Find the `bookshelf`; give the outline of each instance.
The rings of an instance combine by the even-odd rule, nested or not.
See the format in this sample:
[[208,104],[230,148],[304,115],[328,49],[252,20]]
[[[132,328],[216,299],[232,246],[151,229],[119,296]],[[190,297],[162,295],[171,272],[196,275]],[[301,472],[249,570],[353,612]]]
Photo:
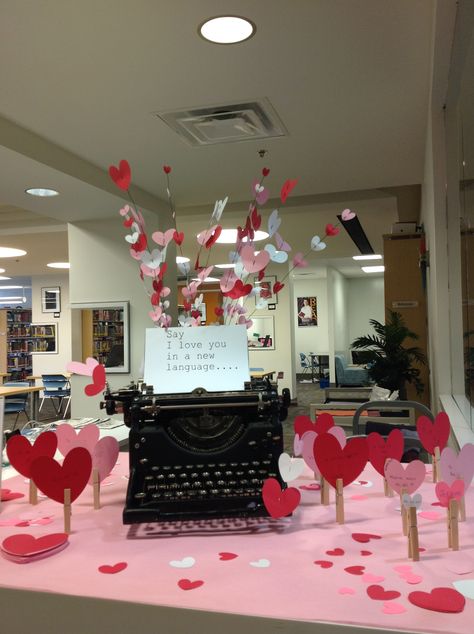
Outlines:
[[[124,345],[124,313],[122,308],[114,308],[112,309],[95,309],[82,311],[83,347],[83,358],[93,357],[106,366],[112,349],[123,351]],[[123,358],[121,363],[116,365],[123,365]]]
[[10,373],[9,380],[14,381],[23,379],[32,372],[32,367],[31,346],[30,342],[31,336],[31,310],[27,309],[10,309],[6,310],[2,310],[0,325],[2,332],[6,332],[5,351],[1,358],[5,360],[5,372]]

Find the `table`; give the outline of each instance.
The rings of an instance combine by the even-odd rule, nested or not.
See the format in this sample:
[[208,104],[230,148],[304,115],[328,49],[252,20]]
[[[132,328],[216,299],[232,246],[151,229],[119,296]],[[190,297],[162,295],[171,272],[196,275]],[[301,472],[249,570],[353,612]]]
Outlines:
[[[31,384],[29,385],[34,385],[36,381],[37,380],[41,380],[43,375],[30,375],[25,377],[25,380],[29,382]],[[48,373],[44,373],[46,374],[50,374],[63,376],[68,379],[70,379],[73,375],[73,373],[69,372],[52,372]]]
[[277,371],[265,371],[263,370],[259,371],[255,370],[255,371],[250,370],[250,376],[253,378],[265,378],[267,377],[271,379],[269,380],[273,380],[273,377],[276,372]]
[[[0,398],[3,398],[7,396],[13,396],[17,394],[22,394],[27,393],[31,394],[30,409],[30,419],[37,420],[38,416],[39,392],[43,390],[43,386],[36,386],[12,387],[7,387],[0,385]],[[3,400],[0,404],[0,432],[3,427]]]
[[[177,634],[184,632],[219,632],[260,634],[360,634],[364,632],[422,632],[432,634],[471,634],[474,615],[474,601],[467,599],[463,613],[451,614],[427,611],[412,605],[406,597],[413,590],[427,591],[463,578],[447,568],[446,561],[474,559],[473,489],[467,495],[468,521],[460,524],[461,552],[448,552],[444,509],[431,506],[435,492],[429,473],[421,489],[424,512],[434,513],[433,519],[419,517],[420,544],[426,549],[418,563],[409,562],[406,557],[406,538],[402,538],[398,498],[384,498],[382,478],[368,465],[360,480],[345,488],[346,525],[336,525],[333,493],[329,508],[319,505],[319,492],[307,488],[316,484],[308,471],[291,485],[301,487],[302,501],[292,518],[276,520],[190,522],[178,524],[123,526],[121,520],[126,485],[127,455],[122,453],[107,486],[102,486],[102,509],[93,512],[91,487],[87,488],[73,505],[72,533],[69,546],[58,554],[24,566],[0,559],[0,596],[9,609],[2,611],[2,631],[12,634],[34,631],[38,634],[128,632]],[[3,504],[0,523],[30,513],[54,519],[48,526],[15,527],[0,525],[0,540],[11,534],[25,532],[38,536],[62,530],[62,506],[45,499],[32,508],[24,497]],[[365,573],[384,577],[376,583],[402,594],[394,601],[404,611],[397,614],[384,614],[384,602],[370,599],[365,591],[371,582],[344,570],[353,565],[365,566]],[[417,585],[409,585],[393,568],[409,564],[422,579]],[[127,562],[127,569],[112,575],[98,573],[98,566]],[[179,579],[204,580],[203,586],[186,592],[177,586]],[[27,494],[28,486],[20,476],[7,482],[11,490]],[[380,537],[365,543],[356,542],[351,533],[366,533]],[[195,560],[190,567],[174,567],[187,556]],[[219,553],[235,553],[234,559],[222,560]],[[314,561],[328,561],[331,565],[323,568]]]
[[318,374],[316,378],[317,381],[324,377],[324,369],[329,367],[329,359],[328,355],[322,355],[311,352],[307,354],[311,361],[311,379],[314,384],[315,373],[314,371],[317,366],[318,370]]

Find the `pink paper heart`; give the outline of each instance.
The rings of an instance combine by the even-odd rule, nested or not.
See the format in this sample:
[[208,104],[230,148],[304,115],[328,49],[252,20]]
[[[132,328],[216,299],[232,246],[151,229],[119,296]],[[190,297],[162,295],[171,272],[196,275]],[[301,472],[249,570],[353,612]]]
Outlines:
[[442,518],[443,516],[442,514],[435,511],[423,511],[418,514],[418,518],[419,517],[424,519],[435,520]]
[[165,247],[169,244],[173,238],[175,230],[174,228],[166,230],[163,234],[163,232],[159,231],[154,232],[151,236],[154,242],[160,246]]
[[450,485],[456,480],[463,480],[465,485],[465,490],[469,487],[474,476],[474,444],[469,443],[464,445],[458,454],[450,447],[446,447],[441,451],[440,466],[443,481]]
[[370,583],[377,583],[383,581],[384,581],[385,577],[376,575],[369,573],[364,573],[361,578],[363,582]]
[[385,465],[385,476],[390,487],[395,491],[400,494],[402,490],[407,493],[411,494],[417,490],[424,480],[426,471],[424,463],[418,460],[415,460],[407,464],[406,468],[398,461],[394,459],[388,459]]
[[264,205],[267,201],[269,197],[269,190],[261,185],[260,185],[258,180],[255,179],[253,182],[253,194],[254,192],[256,202],[260,205]]
[[80,375],[85,376],[92,376],[93,370],[99,363],[96,359],[89,357],[86,359],[86,363],[76,362],[72,361],[67,364],[66,369],[69,372]]
[[414,574],[410,573],[406,573],[402,578],[408,583],[412,585],[414,585],[422,582],[423,578],[421,576]]
[[75,447],[85,447],[91,454],[99,438],[100,434],[99,428],[95,424],[91,424],[84,427],[77,432],[70,424],[64,423],[57,426],[56,433],[58,440],[58,449],[64,457]]
[[300,252],[297,252],[293,258],[293,266],[299,268],[303,268],[308,266],[308,262],[304,259],[304,254]]
[[221,278],[220,283],[220,287],[222,292],[229,292],[234,286],[238,278],[237,277],[232,269],[228,269]]
[[210,228],[210,229],[200,232],[197,237],[197,242],[202,246],[204,246],[208,241],[212,239],[213,236],[219,225],[215,225]]
[[386,614],[400,614],[406,612],[406,608],[401,604],[393,601],[386,601],[385,603],[384,601],[382,612]]
[[209,276],[213,269],[213,266],[209,266],[209,267],[202,269],[198,274],[198,278],[202,281],[203,281]]
[[355,594],[355,590],[353,588],[347,587],[342,587],[338,589],[338,593],[342,595],[353,595]]
[[317,475],[321,474],[320,473],[315,461],[313,448],[315,439],[317,435],[315,431],[308,431],[303,434],[301,440],[303,447],[301,454],[307,466]]
[[344,209],[341,214],[341,217],[343,221],[348,221],[354,218],[356,214],[349,209]]
[[[97,442],[91,453],[92,459],[92,471],[97,470],[99,474],[99,481],[102,482],[111,472],[117,461],[119,453],[119,445],[117,440],[111,436],[105,436]],[[93,474],[91,471],[91,476],[89,480],[89,484],[93,485]]]
[[304,445],[303,441],[300,438],[298,434],[295,434],[295,435],[293,443],[293,452],[295,456],[300,456],[302,453]]
[[253,246],[248,245],[242,248],[240,254],[242,261],[244,267],[247,272],[251,273],[255,273],[260,271],[265,268],[270,260],[270,256],[269,252],[264,249],[257,254],[255,254]]
[[455,480],[451,486],[444,482],[438,482],[435,487],[435,492],[437,497],[439,501],[443,507],[448,507],[450,500],[461,500],[464,495],[465,488],[463,480]]

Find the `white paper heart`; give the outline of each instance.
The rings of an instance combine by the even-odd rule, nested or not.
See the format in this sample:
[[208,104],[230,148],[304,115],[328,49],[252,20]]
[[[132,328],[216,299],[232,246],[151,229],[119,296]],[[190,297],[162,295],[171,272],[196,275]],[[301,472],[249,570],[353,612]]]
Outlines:
[[181,273],[186,276],[189,274],[190,270],[190,265],[188,262],[184,262],[182,263],[178,263],[177,266]]
[[286,453],[282,453],[279,457],[278,463],[280,474],[283,480],[287,483],[298,478],[302,473],[306,464],[302,458],[293,458]]
[[282,250],[280,251],[276,249],[274,245],[268,244],[263,248],[269,253],[271,261],[278,263],[285,263],[288,259],[288,253]]
[[153,270],[159,268],[162,262],[162,254],[160,250],[154,249],[151,253],[147,251],[143,251],[141,254],[141,261],[148,267]]
[[228,200],[227,196],[224,200],[216,200],[214,210],[212,216],[212,220],[219,222],[226,204]]
[[421,494],[417,493],[412,496],[406,493],[402,495],[402,503],[405,508],[415,507],[418,511],[421,507],[422,502],[422,498]]
[[257,568],[265,568],[269,567],[271,562],[267,559],[262,558],[258,560],[250,562],[250,565]]
[[459,592],[465,597],[470,599],[474,599],[474,579],[468,579],[464,580],[459,580],[452,582],[452,584],[458,592]]
[[322,242],[320,237],[316,235],[312,237],[311,244],[311,249],[315,251],[321,251],[325,249],[327,245],[325,244],[327,243]]
[[265,309],[268,305],[268,300],[264,299],[260,299],[256,302],[256,306],[255,306],[257,310]]
[[268,229],[269,237],[270,237],[275,234],[275,233],[278,229],[281,223],[281,219],[278,214],[278,210],[274,209],[276,210],[273,210],[269,217],[268,222]]
[[125,239],[128,243],[132,244],[135,244],[137,241],[139,237],[139,233],[137,231],[131,234],[127,234],[125,237]]
[[237,263],[236,261],[233,271],[236,277],[242,280],[247,277],[248,274],[244,267],[243,263],[239,260]]
[[189,556],[190,557],[185,557],[181,560],[173,560],[169,562],[169,566],[176,568],[188,568],[192,567],[196,563],[194,558]]

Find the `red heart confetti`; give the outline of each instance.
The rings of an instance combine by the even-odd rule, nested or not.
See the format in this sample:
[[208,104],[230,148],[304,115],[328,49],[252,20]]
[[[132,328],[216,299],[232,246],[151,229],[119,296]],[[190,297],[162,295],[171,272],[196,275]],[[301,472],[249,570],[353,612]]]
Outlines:
[[312,491],[320,491],[321,487],[320,484],[316,483],[313,483],[309,485],[303,485],[299,486],[299,489],[303,490]]
[[385,474],[384,469],[386,460],[390,458],[400,461],[403,454],[404,446],[404,439],[401,429],[395,429],[391,431],[386,440],[378,432],[373,432],[368,435],[367,440],[369,451],[369,460],[378,473],[384,476]]
[[352,566],[344,568],[345,571],[350,574],[355,575],[363,575],[365,570],[365,566],[357,565],[353,566]]
[[197,588],[203,585],[204,581],[200,580],[192,581],[188,579],[180,579],[178,582],[178,586],[183,590],[192,590]]
[[284,288],[285,284],[282,283],[278,281],[274,283],[273,288],[273,293],[276,294],[277,294]]
[[270,169],[265,167],[262,170],[262,174],[264,177],[268,176],[269,172],[270,174]]
[[333,562],[325,560],[317,560],[313,562],[315,565],[319,565],[321,568],[326,569],[331,567],[334,565]]
[[329,223],[330,224],[327,224],[325,228],[325,232],[327,236],[334,236],[338,235],[339,231],[339,228],[335,227],[333,224]]
[[286,489],[282,490],[279,482],[274,478],[268,478],[263,482],[262,492],[262,496],[265,507],[272,518],[276,519],[290,515],[296,509],[300,502],[301,496],[299,490],[294,487],[290,487]]
[[215,314],[218,318],[219,317],[223,316],[224,312],[224,310],[222,307],[216,306],[214,309]]
[[9,501],[10,501],[24,497],[24,494],[19,492],[14,492],[9,489],[3,488],[1,489],[0,490],[0,501],[4,502]]
[[416,427],[420,440],[427,452],[433,455],[437,446],[441,452],[447,444],[450,432],[450,423],[449,418],[445,412],[440,412],[432,423],[427,416],[420,416],[417,421]]
[[126,192],[129,188],[131,180],[131,171],[129,163],[125,160],[121,160],[118,168],[113,165],[109,167],[109,174],[111,178],[118,187]]
[[326,433],[316,435],[314,442],[314,455],[316,463],[323,477],[334,487],[336,487],[336,481],[341,478],[343,486],[346,486],[355,480],[363,470],[367,462],[368,456],[368,446],[365,438],[354,438],[343,449],[338,440],[332,434]]
[[377,540],[382,538],[381,537],[380,535],[365,533],[352,533],[352,539],[357,542],[362,543],[367,543],[371,540],[373,539]]
[[55,433],[51,431],[40,433],[33,445],[30,442],[25,436],[19,435],[14,435],[8,440],[6,448],[8,458],[12,466],[22,475],[27,478],[30,478],[31,468],[34,461],[41,456],[52,458],[56,452],[58,439]]
[[342,548],[334,548],[336,549],[326,551],[326,554],[330,556],[342,556],[346,553],[345,552]]
[[378,585],[369,585],[366,590],[369,597],[374,600],[389,601],[397,598],[401,596],[400,592],[393,590],[385,590],[382,586]]
[[286,180],[281,189],[280,196],[282,203],[285,203],[288,196],[293,189],[296,185],[298,181],[297,179],[292,180],[288,179],[289,180]]
[[369,556],[373,554],[371,551],[365,550],[361,550],[360,552],[361,556]]
[[175,230],[173,237],[174,242],[179,246],[181,245],[184,239],[184,232],[179,232]]
[[229,552],[220,552],[219,555],[219,559],[222,561],[228,561],[237,558],[238,556],[237,554]]
[[98,571],[101,573],[106,574],[116,574],[126,569],[128,565],[126,562],[119,562],[113,565],[102,565],[98,567]]
[[21,533],[10,536],[4,539],[1,546],[2,550],[9,554],[16,556],[32,556],[52,550],[59,547],[68,541],[68,535],[64,533],[54,533],[38,537],[33,536],[35,535]]
[[74,447],[66,456],[62,465],[52,458],[48,456],[39,456],[33,463],[31,467],[31,477],[40,491],[41,491],[50,498],[60,503],[64,503],[64,493],[65,489],[70,489],[71,493],[71,503],[77,498],[86,486],[90,476],[92,468],[92,460],[91,455],[88,450],[82,447]]
[[130,218],[125,219],[123,222],[123,226],[127,228],[130,228],[134,221],[133,222],[133,218],[130,217]]
[[408,596],[408,600],[414,605],[421,608],[438,612],[447,613],[458,613],[463,611],[465,606],[465,597],[457,591],[448,587],[436,587],[429,592],[417,591],[411,592]]
[[88,396],[94,396],[105,390],[106,380],[105,368],[102,364],[98,364],[94,369],[92,375],[92,379],[93,383],[86,385],[84,389],[84,393]]
[[168,165],[164,165],[163,168],[163,170],[165,174],[169,174],[171,171],[171,167]]

